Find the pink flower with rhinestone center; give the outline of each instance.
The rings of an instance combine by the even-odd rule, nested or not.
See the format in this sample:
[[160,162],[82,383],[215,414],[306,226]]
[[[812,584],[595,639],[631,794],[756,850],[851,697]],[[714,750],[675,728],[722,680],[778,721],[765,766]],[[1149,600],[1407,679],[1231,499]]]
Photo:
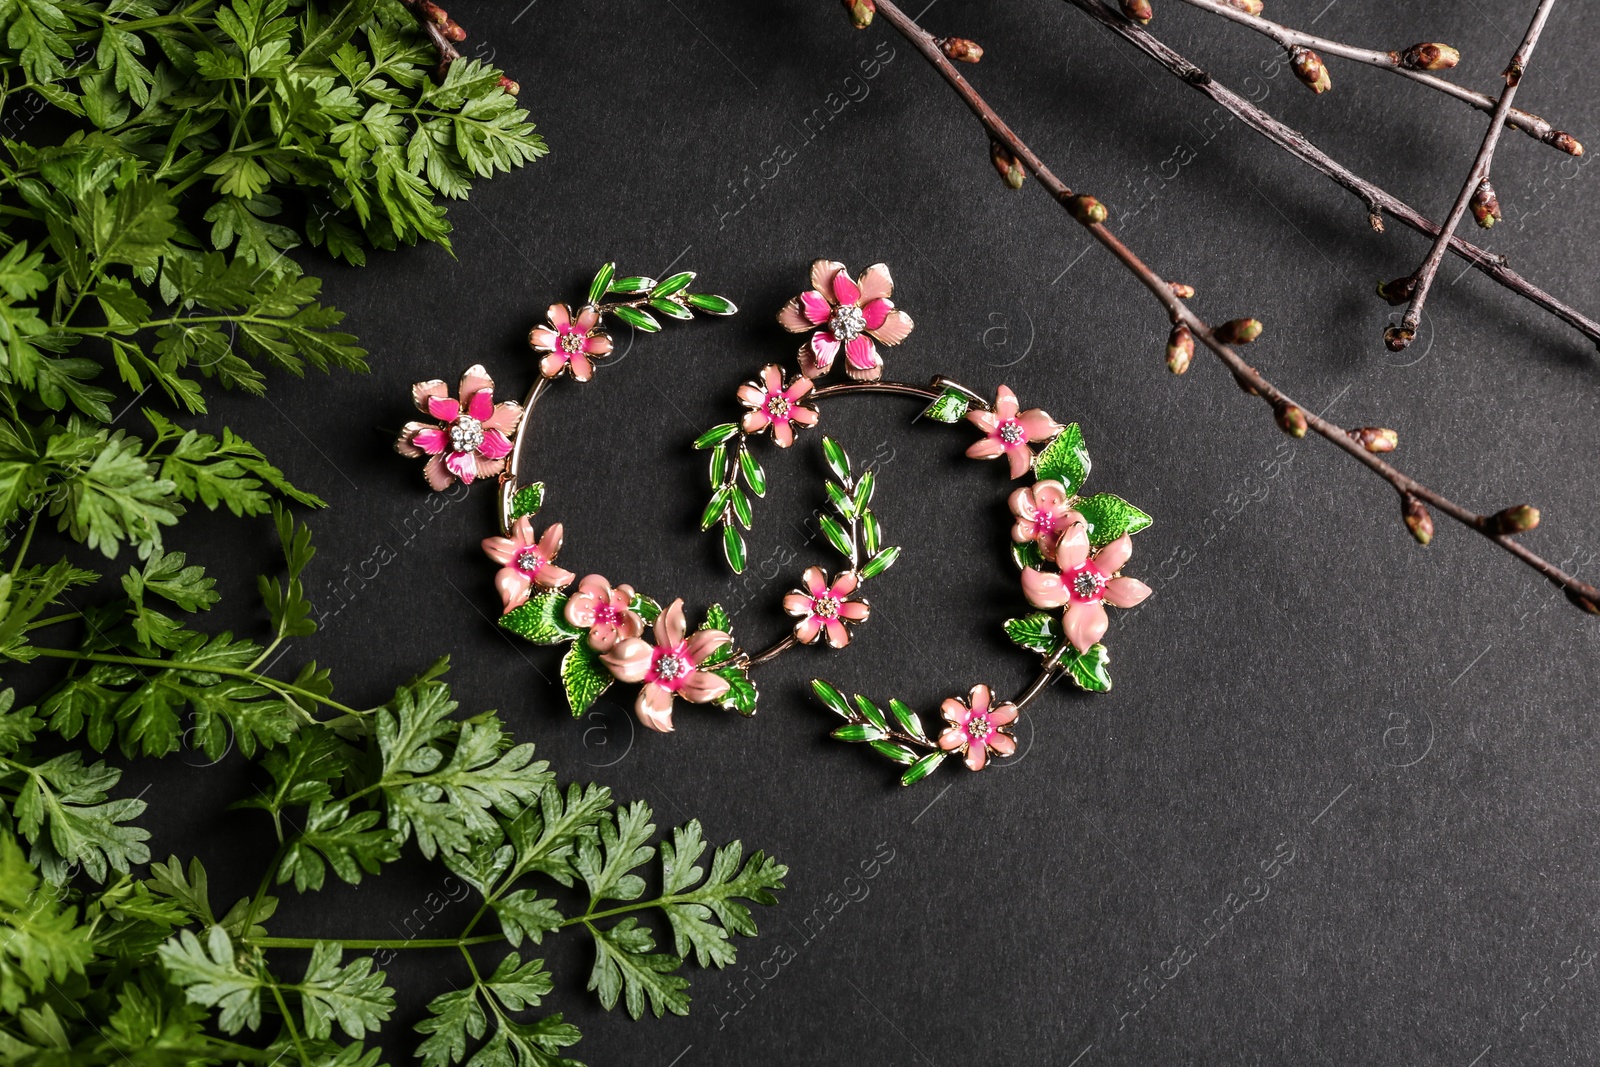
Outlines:
[[495,584],[502,598],[503,613],[510,613],[528,600],[535,586],[548,590],[563,589],[575,579],[576,575],[552,563],[561,548],[564,532],[561,524],[552,524],[535,540],[531,516],[524,515],[513,522],[510,537],[492,537],[482,540],[482,548],[489,557],[502,566],[496,575]]
[[414,384],[412,399],[420,411],[439,421],[434,425],[413,421],[406,424],[394,447],[400,454],[417,458],[428,457],[423,472],[433,490],[444,490],[458,480],[465,484],[502,473],[511,450],[511,439],[522,416],[521,406],[511,402],[494,403],[493,382],[481,364],[469,368],[460,380],[459,399],[450,398],[447,385],[439,379]]
[[775,443],[780,447],[787,447],[793,443],[795,427],[808,427],[816,424],[819,416],[815,410],[802,404],[802,399],[811,391],[813,383],[807,378],[797,377],[785,385],[782,368],[774,363],[763,367],[759,381],[740,385],[738,392],[739,399],[748,409],[741,422],[741,428],[748,435],[770,428]]
[[654,643],[637,636],[620,641],[601,657],[608,669],[621,681],[642,684],[634,709],[643,725],[664,733],[673,730],[671,715],[674,697],[697,703],[709,703],[723,698],[731,684],[711,670],[700,669],[705,660],[732,640],[726,632],[704,628],[688,633],[682,602],[679,598],[660,614],[654,626]]
[[791,299],[778,314],[778,322],[792,333],[813,333],[800,350],[801,371],[810,379],[828,373],[840,351],[844,352],[847,375],[858,380],[876,380],[881,377],[883,361],[876,344],[897,345],[915,328],[912,319],[892,303],[893,280],[886,265],[879,263],[868,267],[857,284],[841,262],[817,259],[811,269],[811,289]]
[[1019,402],[1010,387],[1002,385],[997,388],[996,401],[989,410],[971,410],[966,418],[984,432],[984,437],[969,447],[965,453],[971,458],[984,459],[1007,457],[1011,478],[1021,477],[1032,467],[1033,453],[1030,444],[1047,442],[1064,429],[1043,410],[1037,408],[1019,412]]
[[992,693],[986,685],[977,685],[969,692],[969,703],[950,697],[941,704],[941,712],[948,725],[938,739],[939,748],[948,752],[962,752],[969,769],[976,771],[985,768],[990,752],[1003,757],[1012,755],[1016,749],[1015,739],[1004,729],[1018,718],[1019,711],[1012,702],[992,706]]
[[852,570],[839,574],[829,583],[822,568],[813,566],[802,574],[803,589],[795,590],[785,596],[783,603],[786,613],[799,619],[794,628],[795,639],[802,644],[811,644],[823,635],[832,648],[846,647],[850,639],[849,626],[864,621],[869,617],[870,609],[865,601],[849,599],[859,584],[859,576]]
[[1022,573],[1023,590],[1030,603],[1039,608],[1066,608],[1063,623],[1068,641],[1081,653],[1086,652],[1103,637],[1109,624],[1104,604],[1126,609],[1136,606],[1149,596],[1152,590],[1145,583],[1118,573],[1132,555],[1131,538],[1125,534],[1106,544],[1092,555],[1085,525],[1078,520],[1063,534],[1056,547],[1055,560],[1060,569],[1059,574],[1028,567]]

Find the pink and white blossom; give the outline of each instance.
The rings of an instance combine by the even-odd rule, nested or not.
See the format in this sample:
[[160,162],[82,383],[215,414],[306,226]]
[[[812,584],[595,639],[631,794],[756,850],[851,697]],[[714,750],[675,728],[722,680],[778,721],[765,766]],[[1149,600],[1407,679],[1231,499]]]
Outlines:
[[783,605],[787,613],[799,619],[794,628],[794,636],[801,644],[811,644],[824,634],[828,644],[835,648],[845,647],[850,639],[848,626],[865,621],[869,616],[869,606],[865,601],[849,599],[859,585],[859,577],[854,571],[847,571],[837,575],[829,584],[821,567],[812,566],[802,574],[804,589],[791,592],[784,597]]
[[1031,542],[1037,543],[1045,559],[1055,559],[1057,544],[1070,528],[1083,523],[1083,517],[1070,507],[1072,499],[1062,481],[1046,479],[1014,491],[1009,498],[1009,505],[1016,519],[1012,530],[1013,542],[1020,544]]
[[677,599],[659,615],[654,625],[654,643],[638,637],[621,640],[601,658],[616,678],[624,682],[643,684],[636,702],[636,715],[645,726],[661,732],[670,732],[673,728],[671,716],[674,697],[680,697],[692,703],[708,703],[718,700],[728,692],[731,683],[711,671],[698,669],[707,658],[732,640],[727,633],[712,629],[700,629],[688,635],[682,600]]
[[978,459],[992,459],[1004,456],[1008,459],[1011,478],[1021,477],[1031,469],[1034,454],[1029,445],[1049,441],[1064,429],[1042,409],[1031,409],[1019,413],[1017,398],[1009,387],[1002,385],[998,387],[996,401],[991,410],[971,410],[966,418],[984,432],[984,437],[967,448],[966,455]]
[[608,652],[620,641],[639,637],[643,631],[643,621],[631,606],[635,593],[631,586],[624,584],[613,587],[602,575],[590,574],[580,580],[576,591],[570,595],[563,609],[568,624],[587,630],[587,643],[598,653]]
[[433,425],[415,421],[407,422],[394,446],[399,454],[414,458],[428,457],[423,471],[433,490],[445,490],[457,480],[470,485],[475,479],[500,475],[511,451],[511,438],[523,413],[520,405],[510,401],[496,404],[493,399],[493,382],[483,366],[475,365],[465,372],[459,385],[459,400],[450,397],[448,387],[441,379],[418,382],[413,387],[413,400],[419,410],[440,422]]
[[598,328],[601,318],[599,310],[591,305],[582,306],[575,317],[567,304],[555,303],[547,311],[548,325],[536,327],[529,332],[529,345],[536,351],[546,353],[539,362],[540,373],[546,378],[554,378],[565,372],[581,383],[591,379],[594,360],[611,353],[613,349],[612,339],[605,330]]
[[482,540],[482,548],[491,559],[502,565],[495,578],[495,583],[503,601],[503,613],[508,613],[527,601],[534,586],[549,590],[564,588],[574,580],[574,574],[557,566],[552,562],[561,549],[564,533],[561,523],[552,524],[536,541],[530,516],[521,516],[513,525],[510,537],[489,537]]
[[828,372],[842,347],[848,376],[868,381],[881,378],[883,361],[874,341],[891,346],[901,343],[915,327],[911,318],[892,303],[893,282],[888,267],[881,263],[868,267],[857,284],[841,262],[818,259],[811,267],[811,289],[789,300],[778,314],[778,322],[794,334],[815,331],[800,351],[800,367],[807,378],[816,378]]
[[770,364],[762,369],[760,382],[742,384],[738,390],[738,398],[749,409],[742,418],[741,427],[746,434],[753,434],[769,428],[778,447],[789,447],[794,441],[794,427],[808,427],[817,424],[819,413],[799,402],[813,389],[811,379],[797,376],[785,386],[781,366]]
[[961,752],[969,769],[976,771],[983,769],[991,752],[1002,757],[1011,756],[1016,750],[1015,740],[1006,728],[1015,721],[1019,713],[1017,706],[1008,702],[993,707],[989,686],[979,684],[970,690],[968,703],[956,698],[949,698],[942,702],[941,712],[948,725],[938,738],[937,744],[944,752]]
[[1027,568],[1022,573],[1023,590],[1030,603],[1041,608],[1066,607],[1063,623],[1068,641],[1081,653],[1086,652],[1103,637],[1109,624],[1104,604],[1108,603],[1119,608],[1131,608],[1142,602],[1153,591],[1145,583],[1118,573],[1132,555],[1132,541],[1126,534],[1106,544],[1091,556],[1089,542],[1082,524],[1073,527],[1058,543],[1056,560],[1060,573]]

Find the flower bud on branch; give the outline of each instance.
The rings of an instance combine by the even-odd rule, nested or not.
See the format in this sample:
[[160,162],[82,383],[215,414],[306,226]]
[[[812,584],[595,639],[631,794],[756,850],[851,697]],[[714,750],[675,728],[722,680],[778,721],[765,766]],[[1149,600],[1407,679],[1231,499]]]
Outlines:
[[1565,587],[1564,592],[1568,601],[1581,610],[1592,615],[1600,615],[1600,602],[1588,596],[1580,590],[1572,587]]
[[1402,325],[1394,325],[1386,328],[1383,336],[1386,347],[1391,351],[1399,352],[1408,347],[1415,338],[1415,330]]
[[1316,94],[1321,94],[1331,89],[1331,79],[1324,64],[1319,56],[1311,50],[1295,46],[1290,52],[1292,70],[1298,79]]
[[1070,198],[1067,204],[1068,211],[1075,220],[1086,226],[1104,223],[1108,217],[1107,209],[1093,196],[1086,194],[1079,194]]
[[1362,427],[1346,431],[1349,435],[1367,451],[1376,454],[1388,453],[1394,451],[1398,444],[1398,433],[1391,429],[1375,427]]
[[982,59],[984,52],[981,46],[972,40],[956,37],[936,39],[938,44],[946,56],[955,61],[976,64]]
[[1185,300],[1194,298],[1196,291],[1193,286],[1179,282],[1168,282],[1169,286],[1173,294],[1179,298]]
[[1147,24],[1153,19],[1153,10],[1149,0],[1121,0],[1120,4],[1122,13],[1131,20],[1143,25]]
[[1410,493],[1401,493],[1401,499],[1403,520],[1416,541],[1424,547],[1430,543],[1434,533],[1433,521],[1430,514],[1422,502]]
[[1573,156],[1580,157],[1584,154],[1584,149],[1582,144],[1569,134],[1563,131],[1554,131],[1546,140],[1550,144]]
[[1300,439],[1305,437],[1308,427],[1308,421],[1303,410],[1296,405],[1281,400],[1275,406],[1275,415],[1278,426],[1286,433],[1295,438]]
[[516,96],[520,93],[520,84],[506,76],[502,75],[499,80],[500,87],[509,95]]
[[1263,0],[1222,0],[1230,6],[1251,16],[1259,16],[1264,8]]
[[1397,57],[1401,66],[1414,70],[1435,71],[1451,69],[1456,66],[1460,58],[1460,52],[1453,47],[1443,43],[1418,43],[1407,48]]
[[876,10],[875,0],[843,0],[844,6],[854,28],[858,30],[866,29],[872,23]]
[[1177,375],[1183,374],[1189,369],[1194,352],[1194,337],[1187,326],[1181,324],[1174,327],[1169,337],[1166,360],[1169,371]]
[[1025,182],[1026,172],[1020,160],[1005,146],[998,141],[991,141],[991,160],[996,170],[1011,189],[1020,189]]
[[1535,507],[1525,504],[1507,508],[1488,518],[1487,524],[1491,532],[1497,536],[1511,535],[1531,531],[1539,525],[1541,512]]
[[1263,324],[1254,318],[1243,318],[1226,322],[1215,328],[1213,332],[1217,340],[1226,345],[1248,344],[1254,341],[1262,334]]
[[1469,206],[1475,220],[1480,227],[1486,229],[1492,228],[1502,217],[1501,210],[1497,195],[1489,179],[1485,178],[1471,197]]
[[1415,278],[1412,274],[1385,282],[1379,281],[1376,291],[1378,296],[1392,306],[1398,306],[1408,303],[1415,288]]

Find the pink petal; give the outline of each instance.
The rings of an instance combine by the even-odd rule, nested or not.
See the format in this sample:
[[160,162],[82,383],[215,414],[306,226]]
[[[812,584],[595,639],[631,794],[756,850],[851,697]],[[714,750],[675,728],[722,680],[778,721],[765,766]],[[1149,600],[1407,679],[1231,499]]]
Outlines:
[[997,398],[994,408],[994,413],[1001,422],[1015,417],[1018,411],[1019,405],[1014,393],[1010,388],[1002,384],[997,388]]
[[863,334],[854,338],[845,345],[847,363],[853,368],[863,370],[881,366],[881,359],[878,355],[874,344],[871,338]]
[[499,459],[511,454],[511,444],[505,435],[496,430],[485,430],[483,440],[478,449],[480,455],[492,459]]
[[522,405],[512,402],[502,402],[494,406],[493,412],[489,418],[483,421],[484,428],[497,431],[508,436],[514,432],[522,416]]
[[541,376],[548,378],[554,378],[558,376],[566,365],[567,359],[564,353],[552,353],[541,358],[539,365]]
[[1118,572],[1128,561],[1132,552],[1132,543],[1129,535],[1124,534],[1101,548],[1094,555],[1095,566],[1108,575]]
[[756,433],[766,428],[770,421],[768,416],[761,410],[752,409],[744,414],[741,420],[741,429],[747,434]]
[[856,600],[844,602],[840,605],[839,612],[840,617],[855,622],[862,622],[867,620],[870,614],[869,605],[863,601]]
[[973,443],[964,453],[970,458],[987,460],[997,458],[1007,451],[1000,442],[991,437],[985,437]]
[[748,407],[754,409],[762,407],[766,398],[766,393],[755,385],[750,383],[740,384],[736,392],[738,399]]
[[1014,754],[1016,747],[1015,740],[1009,735],[1003,733],[993,732],[986,739],[987,745],[1002,757],[1008,757]]
[[832,306],[822,293],[814,290],[801,293],[796,299],[801,315],[806,321],[808,330],[828,322],[832,312]]
[[941,713],[947,722],[955,726],[962,726],[970,716],[970,710],[957,698],[946,698],[941,705]]
[[1043,409],[1031,409],[1022,413],[1018,418],[1029,440],[1035,442],[1048,440],[1058,434],[1062,428],[1061,424],[1057,423]]
[[637,683],[644,680],[653,661],[654,650],[651,644],[641,638],[633,638],[619,643],[602,657],[603,662],[615,677],[626,683]]
[[477,462],[474,454],[467,452],[450,452],[444,455],[444,466],[465,484],[471,484],[477,473]]
[[530,547],[536,544],[533,532],[532,515],[525,515],[519,517],[512,525],[511,535],[522,547]]
[[802,297],[797,296],[789,300],[778,313],[777,320],[784,329],[796,333],[805,332],[813,328],[816,324],[811,321],[802,309]]
[[492,390],[493,382],[485,368],[480,364],[476,364],[464,371],[460,384],[459,395],[464,401],[468,401],[477,393],[484,390]]
[[982,712],[987,712],[992,700],[992,693],[988,686],[983,684],[977,684],[970,690],[968,704],[973,713]]
[[452,422],[460,416],[460,405],[457,400],[447,397],[430,397],[427,401],[428,414],[445,423]]
[[505,458],[491,459],[479,453],[475,453],[476,477],[480,479],[497,477],[505,469],[506,463]]
[[782,388],[783,380],[782,368],[776,364],[768,364],[763,367],[761,373],[761,379],[767,393],[779,392]]
[[436,455],[444,451],[448,443],[448,438],[444,430],[439,427],[425,427],[418,430],[412,437],[412,443],[424,453],[431,455]]
[[803,644],[809,644],[815,641],[822,628],[822,621],[815,616],[808,616],[796,625],[794,632],[797,641]]
[[851,279],[846,270],[842,268],[832,276],[831,290],[834,302],[839,305],[855,305],[861,300],[861,290],[855,281]]
[[431,457],[425,465],[424,470],[425,477],[431,487],[436,491],[441,491],[449,488],[456,480],[454,476],[446,467],[444,454],[439,454]]
[[1151,594],[1152,589],[1140,580],[1129,577],[1116,577],[1107,582],[1103,592],[1106,601],[1119,608],[1130,608],[1138,605]]
[[654,628],[657,645],[674,649],[684,642],[687,630],[683,602],[680,597],[659,615]]
[[560,335],[550,327],[540,326],[532,329],[529,334],[529,343],[532,348],[543,351],[551,351],[556,347]]
[[[1008,500],[1010,508],[1015,516],[1030,523],[1038,516],[1038,510],[1036,506],[1035,487],[1023,487],[1013,491]],[[1036,487],[1042,487],[1052,483],[1046,482],[1039,482]],[[1028,538],[1018,538],[1018,540],[1025,540]]]
[[571,353],[569,360],[573,377],[580,382],[588,382],[592,375],[593,366],[585,353]]
[[829,590],[829,594],[840,599],[847,597],[856,590],[859,584],[859,577],[855,571],[846,571],[837,576]]
[[587,338],[584,343],[584,349],[589,355],[598,357],[610,354],[613,350],[613,343],[609,335],[601,332]]
[[547,589],[558,589],[566,587],[577,577],[574,573],[548,563],[538,569],[535,580],[540,587]]
[[811,615],[813,607],[812,598],[796,591],[785,595],[782,602],[785,611],[792,616],[799,617],[806,617]]
[[697,666],[718,649],[731,642],[730,636],[724,632],[712,629],[702,629],[694,632],[689,638],[685,649],[687,657],[692,664]]
[[829,588],[824,571],[819,566],[811,566],[804,571],[802,577],[804,587],[812,597],[819,597],[825,594]]
[[556,522],[546,529],[539,539],[537,547],[541,556],[547,561],[554,559],[561,549],[564,539],[564,525]]
[[828,368],[819,365],[809,339],[800,346],[797,355],[797,359],[803,376],[808,379],[815,378],[825,373]]
[[643,725],[658,732],[672,732],[673,728],[671,717],[673,695],[671,691],[654,683],[648,683],[642,687],[636,702],[636,715]]
[[937,741],[939,747],[946,751],[954,751],[968,743],[968,738],[964,729],[954,726],[942,732]]
[[556,303],[549,306],[547,313],[547,319],[551,325],[558,328],[570,325],[570,311],[566,304]]
[[835,274],[846,269],[843,264],[837,261],[818,259],[813,262],[810,272],[811,288],[819,294],[827,294],[832,292],[831,281]]
[[790,422],[803,427],[815,426],[818,421],[819,415],[814,409],[802,407],[792,407],[790,413]]
[[778,447],[785,448],[792,445],[794,438],[792,428],[788,420],[773,422],[772,429],[774,441]]
[[837,619],[825,620],[824,625],[827,643],[834,648],[842,648],[848,645],[850,639],[848,631],[845,625]]
[[711,672],[696,670],[685,676],[678,690],[678,696],[693,703],[706,703],[714,701],[725,695],[731,686],[729,681]]
[[994,433],[998,428],[999,420],[993,412],[979,409],[969,411],[966,417],[968,421],[975,425],[986,434]]
[[910,335],[914,328],[914,323],[911,317],[902,310],[895,309],[888,312],[883,324],[871,330],[873,336],[886,345],[893,346],[897,345]]
[[1031,470],[1033,454],[1026,445],[1019,445],[1006,450],[1009,463],[1009,469],[1010,477],[1014,479],[1024,476]]
[[994,708],[990,711],[988,716],[992,725],[999,727],[1008,725],[1018,718],[1019,712],[1015,704],[1006,703]]
[[563,615],[567,622],[578,628],[587,629],[595,625],[597,601],[594,593],[585,587],[593,576],[586,576],[580,583],[579,591],[570,596],[563,609]]
[[585,305],[576,317],[575,324],[580,332],[586,334],[599,323],[600,315],[597,309],[591,306]]
[[623,638],[618,626],[610,624],[602,624],[590,627],[586,639],[590,648],[602,655],[612,649],[618,641]]
[[1061,576],[1057,573],[1040,571],[1034,568],[1025,568],[1022,573],[1021,580],[1024,594],[1030,603],[1037,607],[1052,608],[1060,607],[1068,602],[1070,598]]
[[1012,526],[1012,537],[1014,542],[1020,544],[1035,540],[1037,536],[1032,520],[1026,519],[1020,519]]
[[892,293],[894,284],[888,266],[882,263],[875,263],[867,268],[860,279],[860,296],[864,304],[870,302],[889,297]]
[[495,562],[503,566],[509,565],[519,549],[517,542],[509,538],[498,536],[484,538],[481,542],[481,546],[486,555]]
[[1056,514],[1058,509],[1065,504],[1067,497],[1064,484],[1057,480],[1051,479],[1045,479],[1037,482],[1033,488],[1033,495],[1039,510],[1051,514]]
[[980,742],[969,746],[965,760],[967,767],[973,771],[981,771],[987,763],[987,747]]
[[1055,546],[1055,552],[1058,565],[1064,570],[1069,570],[1080,566],[1088,559],[1089,545],[1086,529],[1082,523],[1078,523],[1062,533]]
[[830,368],[840,348],[840,343],[832,334],[825,330],[819,330],[810,338],[810,347],[814,355],[819,374],[824,373]]
[[1072,605],[1065,613],[1065,626],[1068,640],[1080,653],[1088,651],[1106,632],[1108,625],[1108,618],[1103,606],[1097,602],[1087,602]]
[[434,379],[416,383],[413,386],[413,400],[416,407],[425,414],[429,412],[429,400],[434,397],[442,397],[448,395],[448,388],[442,380]]
[[862,308],[866,329],[870,331],[880,328],[894,307],[889,301],[881,299],[873,299],[864,302]]
[[503,613],[509,612],[524,603],[528,599],[532,584],[531,580],[517,568],[508,566],[496,571],[495,584],[503,603]]
[[809,379],[801,377],[790,384],[782,395],[793,404],[799,401],[812,390],[814,383]]

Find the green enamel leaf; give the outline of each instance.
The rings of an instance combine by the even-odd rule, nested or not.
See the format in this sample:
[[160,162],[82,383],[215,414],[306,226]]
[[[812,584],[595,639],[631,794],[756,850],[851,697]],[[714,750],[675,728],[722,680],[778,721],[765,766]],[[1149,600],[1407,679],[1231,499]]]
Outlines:
[[685,298],[688,304],[695,309],[710,314],[722,316],[734,315],[738,309],[734,302],[724,297],[712,294],[687,294]]
[[723,485],[714,492],[702,514],[701,521],[701,530],[708,530],[724,518],[729,502],[731,486]]
[[656,279],[640,276],[632,276],[613,280],[610,284],[610,293],[629,295],[645,292],[653,288],[656,284]]
[[905,732],[919,739],[926,740],[927,738],[920,716],[904,702],[897,699],[892,699],[888,702],[895,718]]
[[735,574],[742,573],[746,565],[747,558],[745,541],[738,529],[732,524],[723,526],[723,548],[725,557],[730,567]]
[[731,632],[731,617],[725,608],[719,603],[713,603],[707,609],[705,620],[701,628],[717,630],[726,633]]
[[610,288],[613,279],[615,275],[615,262],[608,262],[601,267],[595,276],[591,284],[588,295],[588,304],[599,304]]
[[907,769],[901,777],[900,781],[903,786],[909,786],[925,778],[943,762],[949,753],[941,751],[935,751],[921,757]]
[[830,437],[824,435],[822,443],[826,462],[832,472],[847,487],[851,485],[850,462],[847,454],[843,447]]
[[917,758],[915,751],[903,744],[886,740],[874,740],[869,742],[872,748],[897,763],[904,764],[912,764]]
[[886,737],[886,732],[868,723],[849,723],[832,731],[831,736],[839,740],[850,742],[859,742],[880,740]]
[[544,591],[500,618],[499,624],[506,629],[536,643],[551,644],[572,640],[584,632],[566,623],[563,611],[567,598],[564,594]]
[[1069,496],[1080,491],[1090,472],[1091,460],[1084,443],[1080,426],[1076,423],[1071,423],[1036,457],[1035,472],[1039,480],[1054,479],[1063,483]]
[[841,486],[834,482],[830,481],[825,484],[825,491],[831,505],[845,518],[849,520],[854,518],[854,510],[851,498]]
[[1095,644],[1088,651],[1068,660],[1068,667],[1075,682],[1082,688],[1090,691],[1099,692],[1109,691],[1113,685],[1106,668],[1110,661],[1109,653],[1103,644]]
[[867,470],[861,476],[856,485],[852,501],[854,510],[858,515],[871,501],[875,484],[875,477],[873,471]]
[[534,515],[541,509],[546,489],[541,481],[519,488],[512,497],[511,506],[512,522],[521,517]]
[[1010,549],[1014,561],[1019,569],[1038,568],[1044,564],[1044,559],[1042,551],[1036,542],[1027,542],[1020,544],[1013,544]]
[[1098,494],[1078,501],[1075,506],[1089,524],[1089,538],[1092,548],[1097,549],[1123,535],[1136,533],[1152,525],[1151,517],[1128,502],[1112,494]]
[[753,521],[752,505],[748,496],[742,489],[736,486],[729,486],[729,498],[732,505],[734,514],[740,525],[746,529],[750,529]]
[[842,693],[826,681],[819,679],[813,679],[811,683],[814,693],[823,704],[840,716],[848,720],[854,717],[849,705]]
[[657,297],[649,299],[649,306],[659,313],[680,321],[693,319],[693,313],[682,303],[678,299],[661,297]]
[[576,640],[562,659],[560,672],[570,709],[574,717],[580,717],[611,684],[613,676],[586,641]]
[[767,480],[763,469],[752,453],[746,450],[740,452],[739,459],[740,469],[746,483],[752,491],[759,497],[763,497],[767,489]]
[[662,328],[660,322],[647,312],[635,308],[623,306],[611,309],[611,313],[617,318],[627,324],[641,331],[650,333],[657,332]]
[[746,670],[737,667],[729,666],[712,671],[730,683],[730,689],[720,701],[720,705],[747,717],[753,715],[757,711],[758,689],[749,679]]
[[969,411],[971,401],[959,391],[946,390],[922,412],[920,416],[944,423],[955,423],[961,421]]
[[651,598],[642,594],[635,593],[630,604],[632,610],[637,613],[646,624],[653,624],[659,616],[662,610],[658,602]]
[[883,549],[872,556],[860,571],[860,577],[863,581],[876,577],[895,563],[899,557],[901,550],[900,546],[893,546]]
[[719,445],[730,440],[741,432],[737,423],[723,423],[708,429],[695,439],[693,447],[699,451]]
[[1064,636],[1059,620],[1055,617],[1044,613],[1036,613],[1025,617],[1007,620],[1004,625],[1007,636],[1014,642],[1022,647],[1047,656],[1060,644]]
[[725,479],[728,469],[728,446],[724,443],[716,446],[712,451],[708,472],[710,485],[714,488],[719,487]]
[[859,517],[859,523],[861,531],[864,551],[870,556],[877,553],[881,544],[882,532],[881,524],[874,513],[869,510],[861,513]]
[[832,546],[843,555],[848,558],[852,555],[852,548],[849,536],[838,521],[827,515],[818,515],[819,525]]
[[881,730],[888,732],[888,723],[882,710],[864,696],[857,694],[854,698],[854,702],[861,714],[874,726]]
[[696,276],[695,272],[685,271],[670,276],[662,280],[650,290],[650,294],[652,298],[666,297],[680,292],[688,287],[693,281]]

